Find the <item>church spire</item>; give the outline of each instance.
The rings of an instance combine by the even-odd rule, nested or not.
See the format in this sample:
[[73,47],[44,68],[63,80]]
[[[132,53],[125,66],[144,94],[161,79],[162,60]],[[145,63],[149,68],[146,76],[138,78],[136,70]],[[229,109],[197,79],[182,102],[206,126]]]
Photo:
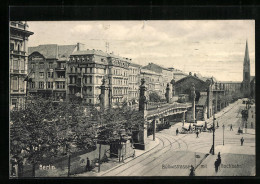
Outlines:
[[245,51],[244,64],[246,64],[250,63],[249,55],[248,46],[248,42],[246,39],[246,46]]

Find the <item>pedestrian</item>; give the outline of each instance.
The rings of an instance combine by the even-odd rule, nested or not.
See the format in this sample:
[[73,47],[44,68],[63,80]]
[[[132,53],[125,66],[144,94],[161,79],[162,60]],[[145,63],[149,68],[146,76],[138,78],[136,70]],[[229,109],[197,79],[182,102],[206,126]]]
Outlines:
[[233,131],[232,124],[230,126],[230,131]]
[[218,164],[218,168],[219,167],[221,163],[221,158],[220,153],[219,151],[217,160]]
[[176,131],[176,135],[178,135],[179,131],[177,127]]
[[88,157],[87,158],[86,171],[90,171],[90,161]]
[[197,137],[195,138],[199,138],[198,135],[199,135],[199,131],[198,130],[196,131]]
[[219,165],[218,163],[218,160],[216,160],[214,164],[215,166],[215,171],[217,174]]
[[243,146],[243,145],[244,140],[242,136],[241,141],[241,146]]
[[193,166],[194,165],[191,165],[190,174],[189,176],[195,176],[195,170]]

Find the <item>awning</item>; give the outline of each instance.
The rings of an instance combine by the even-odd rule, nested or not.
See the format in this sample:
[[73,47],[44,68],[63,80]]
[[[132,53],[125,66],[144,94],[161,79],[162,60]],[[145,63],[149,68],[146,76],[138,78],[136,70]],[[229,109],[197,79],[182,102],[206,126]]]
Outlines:
[[193,125],[198,126],[205,126],[205,121],[196,121],[198,122],[195,124]]

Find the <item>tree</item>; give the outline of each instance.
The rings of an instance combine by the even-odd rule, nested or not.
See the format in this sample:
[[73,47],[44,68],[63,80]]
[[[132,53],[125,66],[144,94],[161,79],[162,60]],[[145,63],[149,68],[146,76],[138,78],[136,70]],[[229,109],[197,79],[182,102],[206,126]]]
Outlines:
[[[48,133],[48,131],[50,124],[45,121],[53,118],[53,116],[55,113],[50,99],[45,100],[45,99],[38,97],[33,97],[27,100],[29,101],[25,104],[25,108],[21,108],[10,112],[10,121],[11,119],[10,128],[10,153],[18,165],[19,170],[21,170],[22,164],[25,158],[32,164],[32,176],[35,177],[35,167],[37,163],[45,157],[49,157],[54,155],[57,144],[50,144],[50,140],[52,140],[52,135]],[[18,175],[19,178],[22,175]]]
[[100,150],[101,148],[101,144],[118,144],[120,148],[119,156],[119,160],[120,162],[121,152],[121,145],[122,141],[126,141],[129,137],[132,137],[133,133],[133,131],[138,131],[142,130],[144,125],[143,124],[144,122],[142,113],[138,111],[133,110],[129,107],[128,107],[126,103],[124,103],[120,106],[115,107],[117,108],[112,108],[104,110],[105,111],[100,111],[99,119],[98,140],[99,144],[100,142]]
[[11,111],[10,118],[11,122],[10,127],[10,152],[11,156],[21,169],[21,164],[26,158],[32,166],[32,176],[35,176],[35,165],[44,159],[57,157],[67,153],[68,157],[68,176],[70,172],[70,155],[78,150],[84,150],[95,145],[95,130],[93,126],[93,121],[91,121],[88,111],[81,104],[64,102],[54,103],[52,99],[48,99],[35,96],[28,99],[25,105],[25,108]]
[[160,96],[155,92],[153,92],[149,94],[149,101],[152,102],[161,102],[162,100]]

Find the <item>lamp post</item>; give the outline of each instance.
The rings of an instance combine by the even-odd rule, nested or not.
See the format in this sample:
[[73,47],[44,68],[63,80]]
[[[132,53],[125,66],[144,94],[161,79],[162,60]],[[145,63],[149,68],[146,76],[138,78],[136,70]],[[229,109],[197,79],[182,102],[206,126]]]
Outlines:
[[223,126],[223,146],[224,144],[224,133],[225,125],[223,124],[222,128]]
[[214,155],[214,148],[215,144],[214,146],[215,140],[215,112],[214,110],[213,119],[213,144],[212,149],[213,147],[212,151],[212,155]]

